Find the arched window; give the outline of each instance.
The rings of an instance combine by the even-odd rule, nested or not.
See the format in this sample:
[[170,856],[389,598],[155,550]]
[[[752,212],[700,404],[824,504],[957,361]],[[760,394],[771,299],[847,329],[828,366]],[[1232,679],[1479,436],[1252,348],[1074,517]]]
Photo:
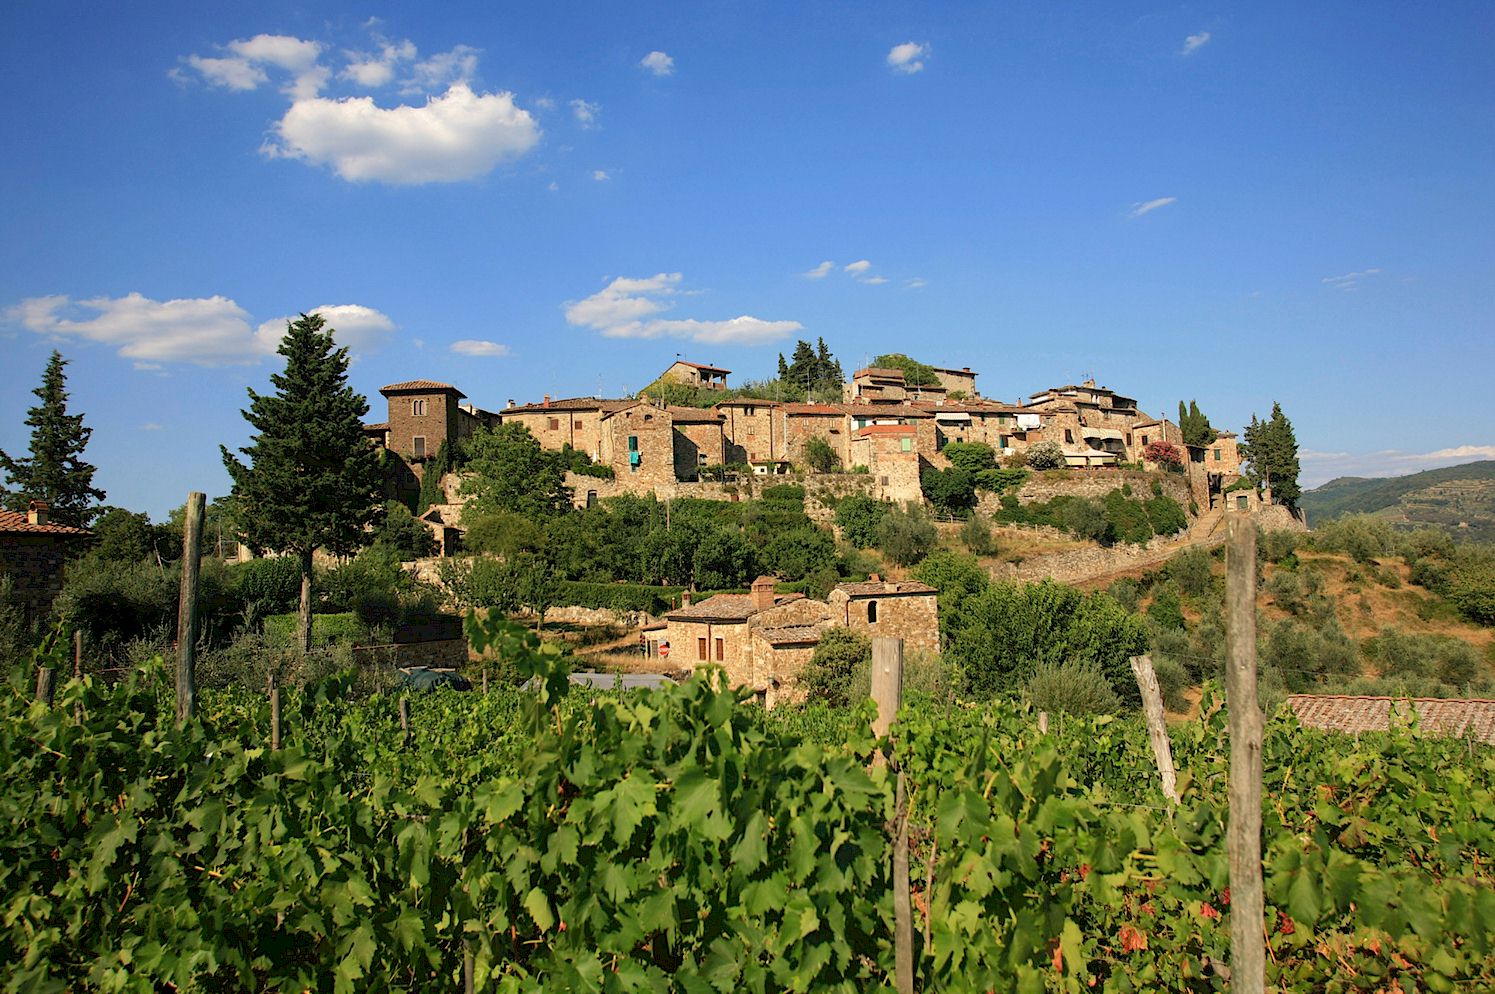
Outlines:
[[878,606],[877,602],[874,600],[868,602],[867,609],[867,617],[869,625],[877,623]]

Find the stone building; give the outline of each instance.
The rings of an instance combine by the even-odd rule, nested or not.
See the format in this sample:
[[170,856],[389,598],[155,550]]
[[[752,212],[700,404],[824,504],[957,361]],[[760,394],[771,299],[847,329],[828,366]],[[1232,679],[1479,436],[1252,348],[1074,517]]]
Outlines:
[[870,636],[902,637],[908,649],[938,650],[938,606],[936,589],[913,582],[889,583],[876,578],[866,583],[842,584],[832,590],[827,601],[812,600],[800,594],[776,595],[773,577],[759,577],[746,595],[718,594],[696,604],[688,604],[667,615],[664,631],[645,634],[649,645],[669,644],[669,663],[690,669],[703,665],[721,665],[732,685],[748,687],[762,694],[767,705],[802,696],[797,682],[826,629],[842,625]]
[[638,401],[625,408],[603,415],[600,462],[613,468],[617,479],[626,482],[628,489],[638,492],[672,493],[676,482],[676,451],[673,421],[669,410],[646,401]]
[[713,410],[722,414],[725,443],[725,463],[770,463],[787,458],[783,429],[776,415],[781,406],[778,402],[749,398],[736,398],[715,404]]
[[1226,494],[1227,490],[1241,479],[1242,469],[1238,437],[1234,432],[1222,431],[1209,446],[1187,446],[1187,468],[1192,498],[1201,509],[1214,509],[1228,502],[1232,508],[1240,510],[1255,510],[1258,506],[1271,505],[1270,490],[1259,497],[1254,490],[1241,490]]
[[697,480],[701,467],[722,465],[725,461],[724,417],[719,411],[671,406],[668,410],[673,429],[674,463],[676,480],[681,481]]
[[964,399],[973,399],[980,396],[975,386],[977,374],[971,371],[969,367],[963,367],[959,370],[937,367],[931,367],[940,381],[940,385],[949,393],[959,392],[965,395]]
[[1024,405],[1023,410],[1039,414],[1042,420],[1043,438],[1030,440],[1054,441],[1060,444],[1070,467],[1089,468],[1139,461],[1142,445],[1137,428],[1138,423],[1156,423],[1139,410],[1135,400],[1098,385],[1091,379],[1082,383],[1051,388],[1032,395]]
[[[460,405],[466,395],[452,385],[428,380],[413,380],[384,386],[380,391],[388,403],[388,418],[384,425],[386,448],[412,463],[417,464],[434,455],[444,441],[456,441],[471,435],[481,423],[479,415],[473,409]],[[365,426],[367,430],[376,426]]]
[[93,536],[89,530],[49,522],[49,504],[33,500],[27,512],[0,511],[0,573],[10,577],[26,623],[39,623],[50,612],[53,601],[62,588],[64,569],[67,559],[78,551],[78,546]]
[[660,379],[668,379],[702,389],[725,390],[727,385],[726,380],[731,371],[721,368],[677,359],[662,375]]
[[495,416],[500,423],[521,423],[545,449],[559,450],[566,446],[585,454],[594,461],[602,461],[603,439],[605,432],[604,419],[611,414],[635,405],[637,401],[626,399],[579,398],[553,399],[547,395],[541,403],[507,407]]
[[853,466],[866,467],[876,482],[872,494],[876,499],[902,502],[923,500],[920,481],[923,465],[917,442],[918,429],[912,425],[869,425],[855,431],[852,436],[851,457]]

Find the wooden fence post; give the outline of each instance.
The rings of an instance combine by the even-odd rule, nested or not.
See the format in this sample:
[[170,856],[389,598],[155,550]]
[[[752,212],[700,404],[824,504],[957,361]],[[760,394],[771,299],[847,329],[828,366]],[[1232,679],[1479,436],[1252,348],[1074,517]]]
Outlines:
[[54,693],[55,671],[49,667],[38,667],[35,698],[49,707],[53,704]]
[[1265,961],[1263,925],[1264,906],[1261,842],[1263,720],[1258,703],[1256,641],[1256,528],[1246,515],[1227,516],[1227,697],[1230,749],[1228,848],[1230,864],[1231,971],[1233,991],[1239,994],[1263,994]]
[[464,943],[463,954],[463,988],[464,994],[474,994],[475,987],[474,982],[474,960],[471,941],[469,940]]
[[203,517],[205,508],[205,494],[195,491],[189,493],[186,505],[182,567],[178,612],[178,646],[176,676],[176,712],[178,722],[184,722],[195,714],[195,655],[197,635],[197,600]]
[[268,678],[268,692],[270,708],[271,738],[271,750],[277,750],[281,749],[282,733],[282,721],[280,689],[277,676],[273,671]]
[[1040,735],[1045,735],[1048,733],[1049,721],[1048,713],[1045,711],[1040,711],[1038,717],[1038,727]]
[[[897,770],[895,801],[895,836],[893,842],[893,877],[895,924],[895,989],[901,994],[913,994],[913,932],[908,857],[907,818],[904,770]],[[901,705],[903,676],[903,641],[897,638],[875,637],[872,641],[872,693],[878,709],[872,728],[879,738],[886,736]],[[880,751],[874,758],[874,765],[885,764],[891,758]]]
[[486,696],[489,691],[489,677],[487,667],[485,666],[482,671],[482,693]]
[[73,679],[81,679],[83,672],[83,660],[84,634],[81,629],[76,629],[73,636]]
[[410,722],[409,701],[407,697],[401,697],[399,704],[399,715],[401,731],[408,734]]
[[1165,721],[1162,697],[1150,656],[1143,655],[1130,657],[1130,662],[1140,690],[1150,741],[1160,776],[1163,794],[1170,804],[1176,806],[1179,800],[1176,783],[1176,774],[1171,752],[1171,745]]

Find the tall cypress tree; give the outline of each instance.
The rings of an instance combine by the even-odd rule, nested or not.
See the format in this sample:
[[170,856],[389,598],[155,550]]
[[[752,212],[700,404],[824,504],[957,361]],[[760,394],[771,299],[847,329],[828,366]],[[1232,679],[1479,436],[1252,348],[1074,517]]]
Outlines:
[[1291,423],[1283,413],[1279,403],[1274,402],[1271,417],[1262,422],[1253,414],[1251,422],[1244,432],[1243,457],[1250,465],[1250,478],[1258,485],[1270,486],[1275,501],[1295,509],[1302,491],[1298,481],[1300,466],[1297,441]]
[[231,477],[246,544],[256,550],[272,550],[299,557],[302,578],[298,640],[304,652],[311,644],[312,554],[318,547],[337,554],[350,554],[374,539],[367,527],[380,515],[382,471],[377,451],[363,433],[362,419],[369,409],[365,398],[347,385],[348,352],[336,347],[321,315],[304,315],[290,323],[278,351],[287,360],[284,372],[270,376],[276,392],[266,396],[249,389],[250,408],[242,413],[256,432],[249,445],[238,451],[249,458],[248,466],[221,445],[223,461]]
[[50,514],[60,523],[84,528],[99,511],[95,505],[106,497],[105,492],[91,486],[95,468],[81,459],[93,430],[83,426],[83,415],[68,415],[64,368],[68,362],[54,349],[44,372],[41,386],[32,391],[41,403],[29,409],[26,424],[32,428],[29,458],[13,458],[0,450],[0,465],[14,490],[6,495],[6,501],[13,510],[25,510],[31,500],[46,501],[50,506]]

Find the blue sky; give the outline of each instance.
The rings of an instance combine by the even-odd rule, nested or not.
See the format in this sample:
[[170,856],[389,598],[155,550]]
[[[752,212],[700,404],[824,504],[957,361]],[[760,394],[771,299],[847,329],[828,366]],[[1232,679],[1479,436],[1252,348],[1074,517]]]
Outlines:
[[191,489],[227,491],[217,445],[245,443],[245,387],[266,388],[286,315],[322,307],[356,356],[350,377],[383,419],[381,384],[416,377],[453,381],[477,404],[640,389],[677,355],[732,368],[735,381],[769,376],[797,337],[823,337],[848,369],[885,350],[979,371],[983,394],[1008,400],[1090,375],[1161,415],[1194,397],[1217,426],[1237,428],[1278,400],[1297,428],[1308,486],[1340,474],[1382,475],[1495,456],[1495,59],[1495,10],[1485,4],[1179,4],[1163,6],[955,3],[432,5],[153,4],[130,9],[64,2],[9,6],[0,19],[0,74],[7,153],[0,157],[0,449],[25,451],[24,417],[50,348],[67,356],[73,405],[96,431],[88,454],[112,503],[162,515]]

